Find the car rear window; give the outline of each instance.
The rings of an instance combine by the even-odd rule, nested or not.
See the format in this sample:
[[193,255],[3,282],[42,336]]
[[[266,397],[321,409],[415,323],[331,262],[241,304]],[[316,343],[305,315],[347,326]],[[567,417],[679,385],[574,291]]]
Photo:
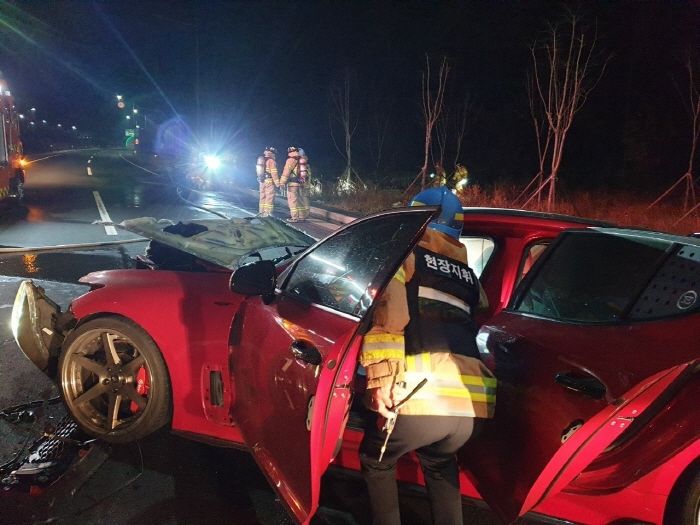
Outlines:
[[659,239],[592,232],[565,233],[536,274],[516,299],[514,307],[516,311],[564,321],[604,323],[624,319],[644,319],[657,318],[698,311],[698,283],[700,279],[700,254],[698,249]]

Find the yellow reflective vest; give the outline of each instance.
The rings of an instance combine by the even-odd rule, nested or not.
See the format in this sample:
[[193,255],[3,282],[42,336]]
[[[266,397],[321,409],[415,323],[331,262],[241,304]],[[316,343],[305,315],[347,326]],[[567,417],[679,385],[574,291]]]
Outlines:
[[[393,386],[395,401],[399,401],[425,377],[429,381],[399,410],[402,415],[445,415],[489,418],[493,416],[496,398],[496,378],[475,355],[462,355],[456,348],[446,348],[438,338],[429,338],[431,343],[416,350],[415,340],[408,345],[411,351],[407,352],[405,330],[410,321],[408,289],[416,275],[416,256],[414,251],[405,261],[375,305],[372,327],[364,338],[359,362],[367,369],[367,388]],[[427,229],[417,248],[445,257],[444,262],[452,261],[454,267],[465,267],[467,263],[466,248],[458,241],[438,231]],[[463,298],[437,290],[422,290],[430,299],[432,308],[443,303],[447,310],[470,317],[476,304],[468,305]],[[486,299],[479,285],[479,306],[486,306]],[[465,340],[465,348],[470,349],[474,342]],[[452,268],[452,276],[461,275]],[[448,267],[444,266],[448,278]]]

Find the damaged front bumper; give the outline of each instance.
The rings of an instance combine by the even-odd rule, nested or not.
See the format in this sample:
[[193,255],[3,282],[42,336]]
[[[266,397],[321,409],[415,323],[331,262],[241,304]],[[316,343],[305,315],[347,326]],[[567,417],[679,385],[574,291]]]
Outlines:
[[69,312],[63,313],[58,305],[46,295],[44,289],[36,285],[30,280],[25,280],[20,285],[15,298],[11,318],[11,329],[17,344],[28,359],[51,378],[55,377],[58,358],[66,329],[74,322],[73,316]]

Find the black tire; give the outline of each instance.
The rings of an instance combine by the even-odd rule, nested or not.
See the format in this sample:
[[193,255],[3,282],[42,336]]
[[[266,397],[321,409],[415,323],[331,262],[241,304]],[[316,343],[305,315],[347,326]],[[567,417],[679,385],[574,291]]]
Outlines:
[[[160,351],[147,333],[136,324],[122,317],[110,316],[91,320],[79,326],[65,340],[59,362],[59,378],[63,399],[71,415],[83,431],[111,443],[124,443],[137,440],[154,432],[171,420],[171,396],[169,375]],[[146,390],[138,383],[140,379],[147,385]]]
[[700,525],[700,470],[697,470],[691,480],[686,491],[683,499],[681,519],[681,525]]

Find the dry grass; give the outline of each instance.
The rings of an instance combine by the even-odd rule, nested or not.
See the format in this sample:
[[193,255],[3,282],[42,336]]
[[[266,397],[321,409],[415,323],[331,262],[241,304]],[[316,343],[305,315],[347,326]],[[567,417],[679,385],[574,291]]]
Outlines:
[[[682,202],[667,201],[648,209],[650,202],[630,193],[601,191],[599,192],[578,192],[570,196],[560,198],[552,212],[588,218],[608,221],[624,227],[643,228],[685,235],[691,232],[700,232],[700,210],[680,222],[679,220],[684,214]],[[387,190],[373,187],[367,190],[360,191],[352,195],[324,195],[324,203],[342,209],[355,211],[364,214],[389,208],[396,203],[402,201],[402,190]],[[460,199],[465,206],[511,208],[521,188],[500,185],[488,190],[475,186],[466,187],[459,195]],[[534,204],[528,205],[526,209],[545,211],[544,207]]]

